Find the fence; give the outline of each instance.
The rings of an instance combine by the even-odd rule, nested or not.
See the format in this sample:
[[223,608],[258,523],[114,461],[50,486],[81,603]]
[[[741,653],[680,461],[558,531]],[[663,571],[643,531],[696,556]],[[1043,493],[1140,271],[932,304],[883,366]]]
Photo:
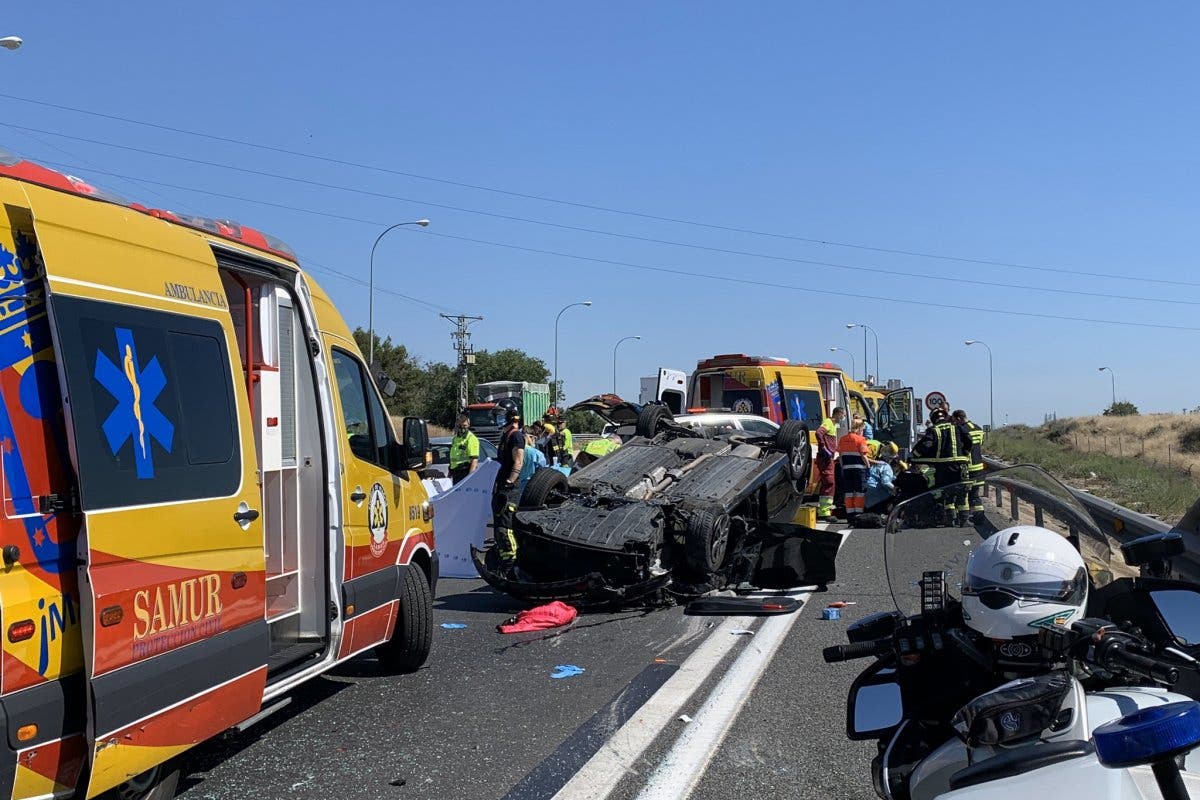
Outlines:
[[1150,460],[1165,464],[1168,468],[1177,467],[1185,474],[1192,476],[1194,465],[1190,459],[1196,457],[1197,453],[1190,451],[1183,451],[1177,445],[1167,444],[1163,447],[1152,447],[1147,449],[1144,438],[1118,435],[1099,435],[1072,433],[1073,448],[1078,452],[1085,453],[1096,452],[1114,456],[1147,458],[1148,453]]

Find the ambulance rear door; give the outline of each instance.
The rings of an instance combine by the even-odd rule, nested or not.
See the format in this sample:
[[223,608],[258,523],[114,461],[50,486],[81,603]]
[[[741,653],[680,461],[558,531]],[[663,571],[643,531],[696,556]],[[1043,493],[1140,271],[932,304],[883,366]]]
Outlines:
[[[834,410],[839,407],[848,410],[848,394],[840,372],[822,371],[818,370],[818,375],[822,393],[827,406],[824,410],[825,416],[830,417]],[[839,426],[838,433],[839,437],[849,432],[850,428],[850,419],[848,413]]]
[[141,775],[151,781],[158,765],[258,712],[266,681],[269,640],[265,619],[264,540],[246,387],[236,356],[236,339],[212,251],[204,239],[129,209],[36,187],[25,186],[48,278],[50,314],[83,524],[77,547],[85,667],[88,689],[89,797]]

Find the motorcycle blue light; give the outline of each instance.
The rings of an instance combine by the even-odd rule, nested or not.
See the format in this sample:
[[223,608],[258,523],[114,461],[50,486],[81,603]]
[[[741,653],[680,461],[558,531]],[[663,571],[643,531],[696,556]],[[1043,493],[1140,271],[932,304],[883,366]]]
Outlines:
[[1093,734],[1097,757],[1104,766],[1111,768],[1121,768],[1150,763],[1188,751],[1200,744],[1200,704],[1195,701],[1182,701],[1143,709],[1098,727]]

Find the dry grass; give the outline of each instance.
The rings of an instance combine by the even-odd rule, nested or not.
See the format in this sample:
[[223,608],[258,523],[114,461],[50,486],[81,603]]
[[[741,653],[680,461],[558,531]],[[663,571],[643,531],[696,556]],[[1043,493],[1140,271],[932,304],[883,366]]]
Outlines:
[[1185,474],[1200,476],[1200,415],[1180,414],[1147,414],[1127,417],[1090,416],[1058,420],[1042,427],[1047,438],[1075,451],[1083,453],[1103,453],[1114,456],[1135,458],[1169,467]]
[[[1093,417],[1058,420],[1036,428],[1021,425],[1007,426],[989,434],[984,451],[1010,463],[1034,463],[1075,487],[1086,490],[1133,510],[1159,517],[1169,522],[1177,521],[1200,494],[1200,459],[1195,452],[1179,453],[1180,447],[1200,447],[1199,423],[1184,415],[1149,415],[1145,417],[1117,418]],[[1168,445],[1171,453],[1170,467],[1167,463]],[[1141,444],[1144,440],[1146,444],[1144,457]]]
[[[432,423],[428,423],[428,431],[430,437],[439,437],[452,436],[454,431]],[[392,416],[393,429],[398,432],[401,432],[403,416]]]

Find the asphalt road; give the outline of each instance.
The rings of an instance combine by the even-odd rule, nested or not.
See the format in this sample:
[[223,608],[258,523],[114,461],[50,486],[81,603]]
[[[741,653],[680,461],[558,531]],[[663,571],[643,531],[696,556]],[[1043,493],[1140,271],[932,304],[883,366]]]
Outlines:
[[[572,627],[558,631],[504,637],[494,627],[520,607],[477,581],[443,580],[436,600],[434,649],[427,666],[412,676],[386,676],[369,655],[301,688],[290,706],[242,734],[232,733],[196,749],[182,787],[185,798],[464,798],[547,799],[583,766],[605,772],[589,755],[614,733],[648,725],[646,750],[615,769],[611,798],[665,797],[646,788],[649,781],[672,788],[681,780],[697,780],[692,796],[704,800],[733,797],[873,798],[868,767],[874,744],[849,742],[844,735],[845,693],[865,662],[826,665],[820,656],[823,646],[844,642],[845,625],[867,614],[892,607],[883,570],[881,530],[857,530],[846,539],[838,559],[838,582],[811,597],[798,615],[776,618],[769,633],[762,619],[742,619],[753,635],[730,633],[742,623],[717,617],[687,617],[681,608],[583,615]],[[711,757],[695,755],[692,766],[673,772],[663,766],[677,741],[710,707],[727,712],[729,724],[704,719],[715,739]],[[683,677],[696,658],[714,656],[679,699],[680,707],[650,723],[632,714],[646,714]],[[839,621],[821,621],[820,609],[831,600],[854,601]],[[585,671],[571,678],[550,678],[558,665],[574,665]],[[758,682],[743,661],[757,657],[764,662]],[[465,623],[464,629],[444,629],[442,623]]]

